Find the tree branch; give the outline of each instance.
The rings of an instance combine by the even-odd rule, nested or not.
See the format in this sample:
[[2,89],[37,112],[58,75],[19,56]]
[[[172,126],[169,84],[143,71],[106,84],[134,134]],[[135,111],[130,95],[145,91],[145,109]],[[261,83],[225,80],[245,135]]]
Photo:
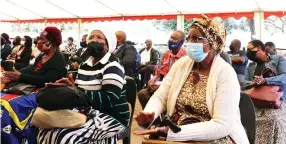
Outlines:
[[282,24],[283,26],[282,27],[281,27],[277,26],[274,22],[274,20],[269,19],[268,18],[265,22],[269,24],[270,24],[275,27],[275,28],[281,30],[284,34],[284,27],[283,29],[284,26],[284,23]]

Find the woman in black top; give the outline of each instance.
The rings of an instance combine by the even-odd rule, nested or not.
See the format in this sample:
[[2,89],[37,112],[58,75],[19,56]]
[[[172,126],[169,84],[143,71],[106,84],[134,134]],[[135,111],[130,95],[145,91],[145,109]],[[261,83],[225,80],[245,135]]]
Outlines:
[[59,46],[62,42],[62,38],[60,30],[55,27],[46,27],[44,31],[41,34],[40,39],[37,44],[37,48],[42,52],[36,60],[34,64],[34,65],[25,68],[18,71],[14,69],[14,71],[10,72],[3,72],[3,76],[1,80],[2,83],[9,83],[14,81],[18,81],[22,83],[25,83],[35,85],[38,87],[43,87],[45,83],[52,82],[54,82],[59,79],[63,77],[65,77],[66,73],[64,57],[63,56],[59,51]]
[[15,56],[15,69],[18,70],[19,70],[28,66],[29,64],[30,58],[31,60],[32,48],[32,41],[31,37],[27,36],[24,36],[22,40],[23,42],[24,40],[24,45],[20,47],[18,51]]

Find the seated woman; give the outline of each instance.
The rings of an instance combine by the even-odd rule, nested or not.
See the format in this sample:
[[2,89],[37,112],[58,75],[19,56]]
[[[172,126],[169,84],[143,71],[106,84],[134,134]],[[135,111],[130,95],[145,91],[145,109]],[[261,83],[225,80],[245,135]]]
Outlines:
[[140,126],[145,127],[155,118],[162,114],[165,110],[172,120],[181,128],[181,132],[175,133],[167,127],[159,127],[149,130],[136,131],[135,134],[142,135],[156,133],[165,133],[166,141],[207,141],[211,143],[229,143],[245,144],[249,143],[245,130],[241,123],[240,118],[239,104],[240,98],[240,87],[235,72],[231,66],[222,59],[219,55],[223,46],[223,40],[225,36],[225,32],[221,24],[215,20],[209,21],[203,14],[201,19],[197,19],[191,24],[187,40],[187,46],[188,56],[181,58],[175,63],[158,89],[150,99],[144,111],[135,116],[135,119]]
[[[34,65],[23,69],[19,71],[16,70],[12,71],[3,71],[1,79],[1,84],[8,84],[11,82],[17,82],[35,85],[40,88],[44,86],[48,82],[54,82],[59,79],[66,76],[66,72],[64,64],[64,60],[62,55],[59,51],[58,48],[62,41],[61,33],[60,30],[55,27],[48,27],[41,33],[41,39],[38,43],[38,49],[43,52],[37,59]],[[1,131],[1,140],[13,144],[25,143],[25,138],[30,138],[35,141],[35,135],[31,134],[33,129],[30,128],[30,121],[35,109],[37,105],[35,97],[36,94],[33,93],[29,95],[22,96],[16,95],[12,95],[1,93],[1,127],[5,128],[5,131]],[[28,143],[34,143],[29,141]]]
[[[284,57],[279,55],[273,55],[267,54],[266,49],[262,41],[258,40],[254,40],[248,43],[247,50],[247,55],[250,60],[254,62],[250,63],[246,71],[245,80],[248,81],[252,81],[252,84],[260,86],[261,85],[274,85],[279,86],[283,89],[284,93],[282,98],[281,109],[264,109],[256,108],[256,134],[255,143],[260,144],[264,143],[273,144],[279,144],[286,143],[286,135],[285,131],[286,127],[286,105],[285,101],[286,95],[286,61]],[[265,68],[269,68],[277,74],[277,76],[266,78],[262,78],[262,72]]]
[[[66,85],[76,88],[84,92],[91,101],[91,107],[98,112],[91,116],[84,125],[78,128],[70,129],[66,127],[51,129],[40,129],[38,139],[40,143],[51,144],[58,143],[67,143],[71,144],[78,143],[113,144],[117,144],[117,134],[125,129],[129,121],[129,109],[124,88],[124,69],[119,63],[116,57],[108,52],[108,50],[116,47],[116,38],[114,34],[112,39],[99,30],[95,30],[91,32],[88,42],[87,50],[91,56],[79,66],[77,77],[74,83],[71,77],[62,79],[54,83],[48,83],[47,86],[53,86],[51,87]],[[54,137],[54,140],[49,138]]]
[[10,55],[13,57],[15,57],[15,55],[16,55],[18,51],[21,46],[21,38],[18,36],[16,36],[13,41],[12,44],[13,44],[12,51]]
[[1,80],[2,83],[8,83],[16,81],[29,84],[34,85],[38,87],[42,87],[48,82],[54,82],[59,79],[66,76],[65,62],[63,56],[59,51],[59,46],[62,42],[61,31],[54,27],[48,27],[42,32],[39,42],[38,40],[37,48],[43,53],[39,56],[38,56],[34,64],[34,65],[24,68],[19,71],[15,70],[11,72],[5,71],[7,72],[3,72],[3,77]]
[[29,64],[30,58],[31,60],[32,48],[32,41],[31,37],[27,36],[24,36],[22,40],[23,42],[23,46],[19,48],[16,54],[14,59],[15,61],[15,65],[14,65],[16,70],[19,70],[28,66]]

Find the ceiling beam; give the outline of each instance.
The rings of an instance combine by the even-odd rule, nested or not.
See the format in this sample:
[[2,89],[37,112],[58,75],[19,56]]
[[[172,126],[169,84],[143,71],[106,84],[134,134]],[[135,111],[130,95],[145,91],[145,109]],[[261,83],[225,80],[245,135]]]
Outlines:
[[72,15],[73,17],[80,18],[80,17],[75,14],[74,14],[71,12],[53,3],[48,0],[45,0],[46,2],[56,7],[61,10],[66,12]]
[[105,4],[99,0],[94,0],[99,3],[110,10],[118,14],[119,15],[124,16],[124,15],[118,12]]
[[167,1],[169,0],[164,0],[169,6],[176,10],[178,14],[182,14],[183,13],[176,8],[176,7],[171,4],[169,4],[171,3]]
[[12,16],[8,14],[1,12],[0,13],[2,14],[12,18],[17,20],[21,20],[20,19]]
[[14,5],[27,11],[34,14],[35,15],[40,16],[38,17],[44,18],[44,16],[42,16],[39,14],[28,9],[13,2],[9,0],[5,0],[8,2]]
[[258,8],[253,11],[257,11],[255,10],[261,11],[262,10],[260,6],[258,1],[256,0],[254,0],[255,3],[257,7]]

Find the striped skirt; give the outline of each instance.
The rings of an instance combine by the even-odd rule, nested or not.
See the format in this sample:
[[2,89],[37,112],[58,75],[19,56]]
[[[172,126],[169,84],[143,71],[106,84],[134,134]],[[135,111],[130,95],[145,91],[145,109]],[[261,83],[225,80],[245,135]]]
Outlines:
[[96,110],[92,110],[92,117],[87,120],[87,121],[82,127],[78,128],[66,129],[62,128],[52,129],[40,129],[38,135],[38,143],[41,144],[117,144],[117,134],[125,129],[125,126],[123,125],[118,121],[112,117],[106,114],[100,112]]

